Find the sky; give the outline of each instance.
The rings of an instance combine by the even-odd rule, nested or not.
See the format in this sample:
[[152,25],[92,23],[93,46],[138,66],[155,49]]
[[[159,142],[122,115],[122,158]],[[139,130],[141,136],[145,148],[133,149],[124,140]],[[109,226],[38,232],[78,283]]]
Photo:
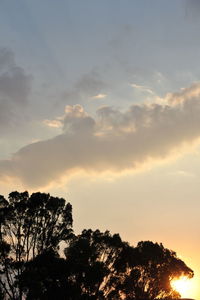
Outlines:
[[123,239],[135,245],[142,240],[150,240],[163,243],[165,247],[174,250],[195,272],[192,288],[186,296],[200,300],[200,258],[199,254],[200,242],[200,223],[199,219],[200,203],[200,53],[200,0],[150,0],[56,0],[20,0],[16,1],[0,0],[0,193],[6,196],[13,190],[33,192],[37,191],[48,192],[56,196],[63,197],[73,205],[74,228],[77,233],[86,228],[109,230],[113,233],[119,232]]

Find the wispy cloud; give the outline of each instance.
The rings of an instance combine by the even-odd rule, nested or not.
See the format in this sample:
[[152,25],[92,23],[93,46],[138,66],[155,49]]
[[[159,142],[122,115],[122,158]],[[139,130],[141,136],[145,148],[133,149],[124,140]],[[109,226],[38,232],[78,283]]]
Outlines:
[[133,88],[141,92],[149,93],[150,94],[154,95],[154,93],[149,87],[145,86],[132,83],[133,84],[130,84]]
[[200,84],[196,84],[178,93],[168,95],[163,99],[163,103],[155,103],[139,105],[135,104],[131,106],[124,112],[109,106],[105,106],[98,109],[96,118],[92,117],[85,111],[81,105],[67,106],[63,115],[56,118],[51,124],[56,124],[55,120],[59,120],[62,127],[63,133],[51,139],[37,142],[26,146],[13,155],[10,160],[6,160],[0,161],[0,172],[1,180],[12,178],[18,178],[27,186],[35,187],[44,186],[56,181],[64,176],[70,176],[78,171],[93,172],[99,173],[110,171],[117,173],[129,170],[138,170],[150,161],[154,162],[167,159],[178,152],[181,153],[181,148],[187,146],[188,152],[194,144],[200,141],[200,88]]
[[49,120],[47,119],[42,122],[46,125],[46,126],[54,128],[58,128],[62,127],[62,125],[61,121],[57,120]]
[[104,94],[100,93],[92,97],[92,99],[103,99],[107,97],[107,94]]

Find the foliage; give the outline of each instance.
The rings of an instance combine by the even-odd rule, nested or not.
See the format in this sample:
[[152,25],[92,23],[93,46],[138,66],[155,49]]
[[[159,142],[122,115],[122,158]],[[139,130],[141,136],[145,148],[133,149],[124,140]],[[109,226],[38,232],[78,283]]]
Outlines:
[[190,278],[193,277],[193,271],[189,268],[186,265],[183,261],[178,258],[175,252],[168,249],[164,248],[162,244],[154,243],[150,241],[143,241],[138,243],[137,247],[134,248],[134,253],[132,257],[130,257],[130,263],[129,267],[126,272],[126,275],[122,284],[122,289],[126,296],[126,299],[138,299],[175,298],[180,298],[180,296],[177,292],[173,290],[170,283],[171,279],[177,277],[186,276]]
[[26,268],[20,277],[19,283],[21,288],[24,292],[26,294],[26,298],[30,300],[37,299],[45,300],[54,299],[64,300],[69,298],[70,294],[72,294],[72,289],[68,283],[67,279],[69,270],[67,261],[63,258],[60,258],[58,254],[52,250],[49,249],[40,254],[35,258],[26,263]]
[[69,280],[81,290],[81,295],[95,296],[95,299],[113,299],[118,294],[117,285],[119,272],[123,270],[124,266],[118,262],[122,259],[121,254],[122,256],[126,249],[132,249],[127,243],[123,242],[118,234],[111,235],[107,230],[104,234],[98,230],[94,231],[90,230],[83,230],[82,234],[74,238],[69,245],[69,247],[65,249],[66,258],[71,267],[71,274]]
[[[120,238],[119,234],[112,235],[109,231],[103,232],[90,230],[83,230],[81,234],[76,236],[72,234],[72,208],[70,204],[66,204],[64,199],[52,197],[48,194],[40,193],[35,193],[30,196],[27,192],[22,193],[14,192],[9,195],[8,201],[2,195],[0,198],[0,299],[19,300],[23,299],[36,300],[52,300],[56,299],[65,300],[119,300],[169,298],[177,298],[181,296],[171,288],[170,281],[174,278],[182,276],[193,277],[193,271],[181,260],[177,257],[176,253],[166,248],[161,244],[145,241],[140,242],[134,248]],[[64,252],[65,257],[59,255],[60,244],[65,247]]]
[[48,249],[58,250],[61,241],[67,241],[69,238],[72,231],[72,208],[70,204],[66,204],[64,199],[53,197],[48,194],[42,193],[35,193],[29,196],[28,192],[21,193],[15,192],[11,192],[7,201],[2,195],[0,198],[0,221],[1,231],[0,236],[1,258],[1,262],[0,266],[1,272],[0,282],[9,299],[22,299],[22,292],[16,285],[16,278],[20,276],[24,268],[26,262],[34,258]]
[[94,231],[90,230],[84,230],[81,235],[76,237],[65,251],[66,258],[72,266],[70,279],[80,288],[82,292],[90,296],[95,296],[95,299],[123,299],[144,299],[167,298],[177,298],[181,296],[171,288],[170,282],[172,278],[184,275],[191,277],[193,276],[193,271],[187,267],[183,261],[177,258],[176,253],[165,248],[160,244],[148,241],[138,243],[137,247],[131,247],[129,244],[122,241],[119,235],[111,235],[107,230],[104,234],[98,230]]

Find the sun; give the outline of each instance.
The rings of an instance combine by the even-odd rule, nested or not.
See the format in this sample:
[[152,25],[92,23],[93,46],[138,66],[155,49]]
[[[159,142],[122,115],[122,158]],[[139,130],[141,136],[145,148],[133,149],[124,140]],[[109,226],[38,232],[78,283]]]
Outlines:
[[192,283],[190,279],[186,277],[181,277],[177,279],[173,279],[171,282],[171,285],[173,289],[177,291],[181,296],[181,297],[186,298],[190,296],[192,287]]

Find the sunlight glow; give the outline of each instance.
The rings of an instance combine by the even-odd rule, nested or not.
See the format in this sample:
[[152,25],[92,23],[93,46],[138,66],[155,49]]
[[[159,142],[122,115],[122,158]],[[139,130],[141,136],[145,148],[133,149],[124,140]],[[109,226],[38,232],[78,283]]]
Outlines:
[[190,297],[192,290],[192,280],[188,279],[190,278],[185,277],[181,277],[177,279],[173,279],[171,282],[171,285],[173,289],[177,291],[179,294],[180,292],[181,297],[186,297],[184,298]]

